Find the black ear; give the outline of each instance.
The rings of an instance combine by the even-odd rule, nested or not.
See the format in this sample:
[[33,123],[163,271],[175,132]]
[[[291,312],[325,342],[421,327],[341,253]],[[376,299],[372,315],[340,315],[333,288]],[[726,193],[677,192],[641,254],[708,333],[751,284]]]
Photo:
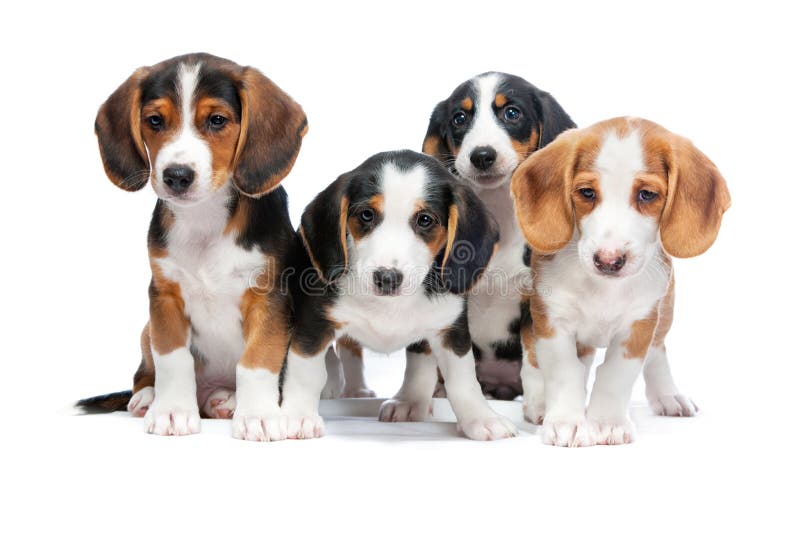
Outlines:
[[149,181],[149,166],[140,129],[141,82],[147,74],[148,68],[140,68],[131,75],[101,106],[96,117],[95,128],[102,160],[106,174],[113,183],[124,190],[133,191],[141,189]]
[[554,140],[559,134],[568,129],[576,127],[576,125],[556,100],[549,93],[536,89],[535,96],[535,103],[539,117],[539,133],[538,148],[542,148]]
[[447,239],[445,248],[436,260],[444,288],[455,294],[462,294],[470,290],[484,272],[492,256],[499,238],[498,224],[474,192],[467,187],[452,181],[452,201],[449,207],[447,225]]
[[323,281],[329,283],[333,282],[346,272],[348,264],[347,233],[347,223],[349,204],[346,190],[350,177],[349,173],[341,176],[324,190],[317,195],[304,211],[301,218],[300,233],[304,245],[312,263]]
[[307,130],[307,118],[301,107],[290,97],[270,80],[255,69],[246,66],[241,75],[239,92],[242,108],[241,130],[235,158],[234,183],[241,192],[249,196],[258,197],[272,191],[289,172],[293,166],[300,149],[302,139]]
[[423,143],[422,152],[435,158],[440,161],[445,163],[452,158],[452,153],[446,142],[446,117],[447,101],[441,101],[434,109],[431,115],[427,132]]

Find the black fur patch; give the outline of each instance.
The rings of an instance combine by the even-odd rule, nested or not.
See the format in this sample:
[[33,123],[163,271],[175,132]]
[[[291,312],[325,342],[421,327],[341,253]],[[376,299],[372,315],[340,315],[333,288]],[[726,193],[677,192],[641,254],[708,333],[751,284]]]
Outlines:
[[452,350],[459,356],[463,356],[472,348],[472,344],[468,326],[467,313],[467,302],[464,298],[464,307],[462,312],[453,324],[445,330],[443,337],[443,345]]
[[431,348],[427,340],[424,339],[417,342],[411,344],[406,347],[407,351],[416,353],[427,354],[431,354]]

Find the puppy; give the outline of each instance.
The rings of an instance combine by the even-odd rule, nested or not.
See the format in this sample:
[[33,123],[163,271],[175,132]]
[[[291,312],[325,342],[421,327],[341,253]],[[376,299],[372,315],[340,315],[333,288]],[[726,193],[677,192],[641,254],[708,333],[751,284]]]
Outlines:
[[[159,197],[150,223],[148,246],[152,276],[149,292],[151,316],[141,336],[142,361],[134,376],[133,391],[80,402],[87,409],[103,403],[112,408],[129,398],[128,411],[144,417],[146,432],[162,435],[184,435],[200,431],[200,406],[208,417],[233,417],[233,436],[251,440],[276,440],[286,438],[288,421],[280,415],[278,381],[289,341],[290,304],[278,281],[296,236],[289,220],[285,191],[279,184],[293,166],[307,128],[306,116],[299,105],[260,72],[208,54],[189,54],[136,70],[102,105],[96,118],[96,131],[105,171],[113,183],[126,191],[138,191],[149,182]],[[235,403],[232,391],[235,386],[238,398]]]
[[[644,366],[649,402],[659,412],[672,415],[693,415],[696,407],[676,389],[667,364],[664,340],[673,320],[674,276],[670,256],[685,258],[701,254],[713,244],[730,199],[726,183],[713,163],[688,141],[645,119],[617,117],[583,129],[564,132],[552,144],[528,158],[514,173],[511,185],[516,213],[525,237],[534,251],[535,290],[529,305],[534,324],[521,333],[526,354],[522,373],[525,401],[528,408],[544,399],[543,442],[563,446],[628,443],[634,439],[634,429],[627,412],[633,384]],[[577,357],[593,347],[607,347],[604,363],[599,367],[587,410],[584,369]],[[539,368],[545,381],[542,392]]]
[[[520,323],[529,324],[528,299],[530,285],[529,250],[514,216],[510,188],[511,174],[528,155],[552,141],[559,133],[576,125],[552,96],[519,77],[504,73],[487,72],[460,84],[448,98],[437,104],[432,113],[423,144],[423,152],[436,158],[447,166],[460,182],[476,193],[499,223],[500,241],[485,274],[470,291],[468,317],[479,382],[485,395],[499,399],[510,400],[522,394],[520,375],[522,353],[519,337]],[[329,354],[328,396],[336,396],[335,391],[344,389],[344,396],[371,396],[364,380],[360,348],[357,344],[337,342],[337,351],[342,360],[343,374],[336,368],[335,355]],[[421,371],[414,367],[415,357],[408,359],[408,376]],[[403,420],[398,413],[385,413],[396,419]],[[443,388],[437,388],[437,395],[444,396]]]
[[472,191],[457,182],[434,158],[410,151],[379,153],[334,181],[304,210],[299,231],[303,246],[296,261],[298,276],[291,277],[295,324],[286,367],[283,412],[302,424],[299,432],[305,436],[321,432],[317,405],[326,379],[325,354],[334,339],[348,339],[371,349],[387,353],[406,347],[411,365],[429,370],[406,382],[403,392],[382,406],[382,418],[421,418],[427,414],[436,380],[435,366],[440,366],[461,431],[469,438],[480,440],[505,438],[517,434],[513,424],[491,410],[475,377],[472,347],[468,326],[465,294],[472,288],[489,262],[499,237],[496,224]]

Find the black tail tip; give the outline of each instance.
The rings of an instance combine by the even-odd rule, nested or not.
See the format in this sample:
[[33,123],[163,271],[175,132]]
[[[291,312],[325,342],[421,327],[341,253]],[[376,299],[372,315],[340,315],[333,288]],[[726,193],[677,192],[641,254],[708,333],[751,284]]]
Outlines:
[[127,410],[127,406],[132,396],[132,390],[126,390],[83,399],[76,402],[75,407],[81,410],[85,414],[96,414],[109,413],[117,411],[123,411]]

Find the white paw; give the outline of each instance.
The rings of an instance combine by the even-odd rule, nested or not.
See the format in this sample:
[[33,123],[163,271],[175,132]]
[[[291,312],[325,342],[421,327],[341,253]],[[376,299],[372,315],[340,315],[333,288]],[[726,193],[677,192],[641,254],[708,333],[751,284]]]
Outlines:
[[263,413],[259,414],[251,413],[247,413],[238,409],[234,411],[232,425],[233,437],[237,439],[266,442],[267,441],[279,441],[287,438],[288,418],[278,413]]
[[377,396],[374,391],[366,387],[359,387],[357,388],[345,388],[341,398],[373,398]]
[[335,399],[342,398],[343,396],[342,386],[340,382],[330,381],[325,384],[320,395],[320,399]]
[[584,416],[570,418],[545,418],[542,424],[541,436],[544,444],[567,447],[581,447],[590,446],[594,444],[591,438],[587,422]]
[[288,428],[287,435],[289,439],[305,439],[318,438],[324,436],[324,423],[322,418],[316,413],[301,415],[288,415]]
[[662,416],[687,417],[692,417],[696,415],[699,410],[697,406],[691,399],[679,393],[674,395],[665,395],[649,399],[649,403],[655,414]]
[[395,399],[388,399],[382,403],[379,412],[378,419],[383,422],[420,422],[425,420],[432,412],[432,405],[430,401],[418,401],[414,402],[405,400]]
[[143,417],[154,400],[154,387],[148,386],[134,393],[127,406],[127,410],[135,417]]
[[433,395],[434,398],[446,398],[447,394],[445,386],[443,382],[439,381],[436,384]]
[[541,425],[543,421],[545,413],[545,404],[542,402],[523,403],[523,414],[526,421],[537,425]]
[[196,400],[192,399],[184,402],[164,401],[156,398],[144,415],[145,430],[149,433],[166,436],[170,435],[179,436],[198,433],[200,429],[200,416]]
[[623,419],[617,420],[600,420],[590,419],[589,424],[590,434],[594,443],[600,445],[614,445],[627,444],[633,442],[635,438],[635,427],[628,417]]
[[518,432],[515,426],[507,419],[492,412],[491,413],[481,416],[464,420],[458,422],[457,428],[469,438],[475,440],[482,441],[503,439],[517,436]]
[[210,394],[203,406],[203,412],[207,417],[217,419],[231,419],[236,407],[236,401],[235,392],[226,388],[219,388]]

